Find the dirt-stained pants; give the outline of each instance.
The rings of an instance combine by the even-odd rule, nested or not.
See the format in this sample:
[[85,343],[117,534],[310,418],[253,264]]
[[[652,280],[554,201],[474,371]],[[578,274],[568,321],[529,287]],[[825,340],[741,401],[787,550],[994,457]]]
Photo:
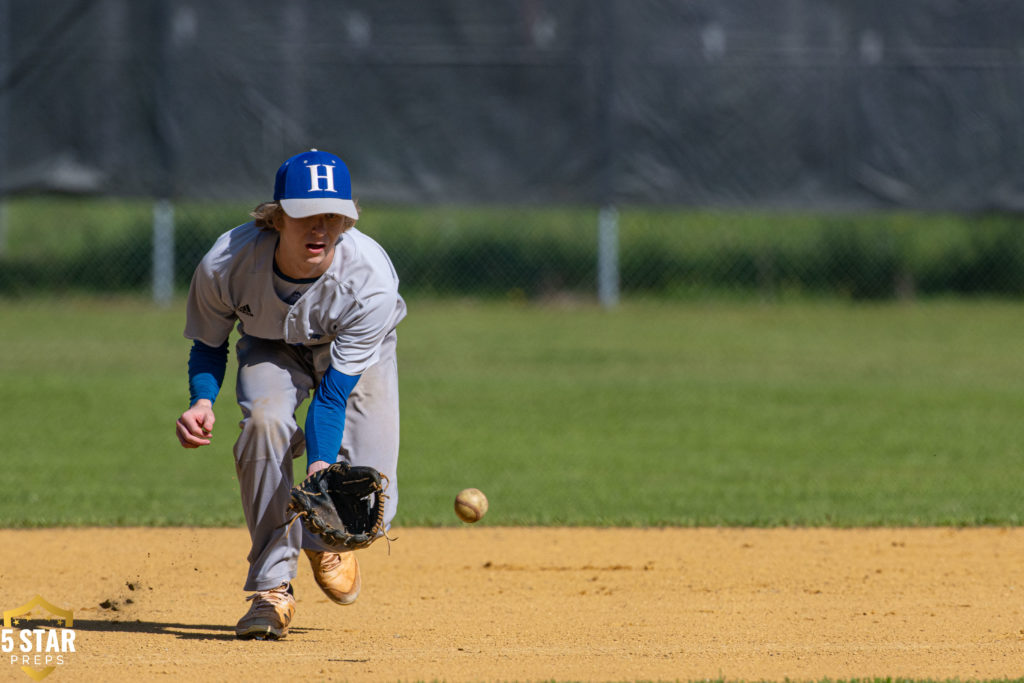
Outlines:
[[[288,505],[293,484],[293,459],[305,454],[305,437],[294,416],[297,409],[313,392],[329,365],[329,345],[311,348],[244,336],[237,343],[238,372],[236,390],[242,412],[241,433],[233,449],[244,513],[252,543],[248,559],[250,567],[244,590],[251,591],[267,590],[293,580],[297,573],[297,559],[301,549],[327,550],[298,521],[289,527]],[[387,529],[394,516],[398,502],[397,467],[399,444],[399,407],[396,350],[397,336],[393,330],[383,341],[379,360],[362,374],[349,397],[339,461],[373,467],[389,479],[384,519]]]

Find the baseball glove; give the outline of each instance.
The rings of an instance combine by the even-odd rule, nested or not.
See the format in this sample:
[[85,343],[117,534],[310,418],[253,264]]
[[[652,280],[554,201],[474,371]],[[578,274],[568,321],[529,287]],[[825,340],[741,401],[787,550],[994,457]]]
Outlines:
[[295,514],[289,523],[302,516],[305,527],[329,547],[341,551],[353,550],[368,547],[379,537],[386,534],[383,528],[384,503],[387,497],[384,492],[387,479],[371,467],[351,466],[346,463],[336,463],[309,476],[299,485],[292,489],[289,510]]

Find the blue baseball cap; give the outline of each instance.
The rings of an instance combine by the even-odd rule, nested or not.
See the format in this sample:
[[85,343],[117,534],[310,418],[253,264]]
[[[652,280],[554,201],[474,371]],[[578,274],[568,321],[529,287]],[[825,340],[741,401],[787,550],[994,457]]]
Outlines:
[[350,174],[345,164],[335,155],[315,149],[290,157],[281,165],[275,178],[274,201],[278,201],[286,214],[293,218],[301,218],[324,213],[336,213],[358,220],[358,211],[352,199]]

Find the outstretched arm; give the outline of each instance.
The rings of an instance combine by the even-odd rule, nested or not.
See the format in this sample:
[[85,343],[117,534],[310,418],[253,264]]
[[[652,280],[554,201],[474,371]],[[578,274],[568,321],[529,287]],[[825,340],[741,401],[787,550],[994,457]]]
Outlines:
[[336,462],[342,442],[348,397],[358,381],[360,375],[347,375],[329,367],[316,391],[308,409],[305,426],[307,449],[307,476]]
[[190,407],[178,419],[176,425],[176,434],[182,446],[186,448],[195,448],[209,444],[215,419],[213,406],[225,375],[228,351],[228,341],[218,347],[210,347],[196,339],[190,352],[188,368],[189,373]]

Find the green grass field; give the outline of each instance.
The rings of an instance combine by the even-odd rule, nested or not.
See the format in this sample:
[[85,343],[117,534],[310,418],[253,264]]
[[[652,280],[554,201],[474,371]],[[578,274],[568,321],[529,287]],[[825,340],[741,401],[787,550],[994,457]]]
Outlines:
[[[458,489],[475,485],[490,494],[491,510],[485,524],[650,525],[1012,525],[1021,524],[1024,353],[1024,311],[1019,303],[958,300],[895,304],[710,302],[681,304],[627,303],[616,309],[413,299],[399,341],[403,424],[399,526],[457,524],[450,503]],[[0,525],[234,525],[242,523],[231,453],[239,412],[233,401],[233,367],[220,398],[214,446],[186,451],[177,446],[172,427],[187,398],[182,302],[163,310],[139,299],[59,299],[0,303],[0,432],[3,436]]]

